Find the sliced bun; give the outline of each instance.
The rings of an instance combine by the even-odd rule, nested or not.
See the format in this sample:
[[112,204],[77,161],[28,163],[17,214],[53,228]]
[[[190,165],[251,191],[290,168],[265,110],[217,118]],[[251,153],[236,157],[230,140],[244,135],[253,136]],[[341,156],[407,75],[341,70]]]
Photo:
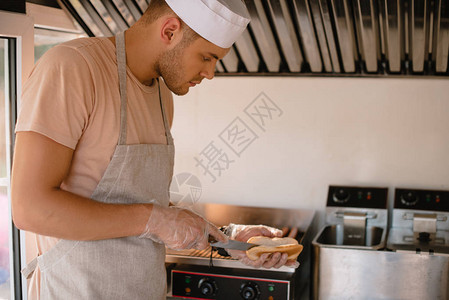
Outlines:
[[251,237],[247,242],[250,243],[260,245],[249,249],[246,252],[247,256],[252,260],[256,260],[264,253],[272,253],[279,252],[288,254],[288,260],[295,260],[301,252],[303,248],[303,246],[299,244],[297,240],[293,238],[288,237],[280,238],[272,238],[261,236]]

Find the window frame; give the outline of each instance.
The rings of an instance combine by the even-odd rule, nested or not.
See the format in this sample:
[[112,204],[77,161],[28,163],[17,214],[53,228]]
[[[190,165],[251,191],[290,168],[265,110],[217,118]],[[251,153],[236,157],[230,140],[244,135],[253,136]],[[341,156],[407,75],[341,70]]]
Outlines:
[[[8,39],[8,51],[13,50],[13,55],[8,56],[14,58],[8,60],[8,65],[9,87],[4,87],[9,89],[9,99],[5,99],[5,118],[9,119],[9,123],[5,121],[6,126],[7,164],[7,182],[2,182],[2,185],[6,185],[8,190],[8,207],[9,213],[11,216],[10,185],[11,171],[14,142],[15,138],[14,129],[18,107],[20,106],[20,102],[23,84],[30,73],[34,64],[34,23],[32,18],[23,14],[0,11],[0,37]],[[11,252],[10,254],[11,290],[11,299],[27,299],[27,282],[20,272],[21,267],[27,264],[26,258],[25,235],[20,232],[11,222],[10,239],[9,243]]]

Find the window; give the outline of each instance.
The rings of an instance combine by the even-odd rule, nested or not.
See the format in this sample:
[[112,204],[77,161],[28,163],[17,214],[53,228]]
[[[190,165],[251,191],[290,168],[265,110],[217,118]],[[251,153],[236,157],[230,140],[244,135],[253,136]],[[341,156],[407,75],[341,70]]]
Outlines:
[[21,300],[26,293],[26,280],[22,280],[20,270],[25,264],[23,249],[19,246],[24,244],[24,237],[20,235],[19,230],[13,226],[10,205],[10,186],[11,164],[14,141],[13,131],[16,118],[16,109],[20,99],[22,83],[31,70],[33,63],[33,20],[25,15],[0,11],[0,300],[9,299]]
[[[14,241],[14,237],[18,237],[18,230],[12,225],[10,205],[10,179],[11,157],[11,149],[12,141],[11,126],[15,121],[16,90],[17,80],[16,76],[17,71],[16,56],[16,38],[0,38],[0,299],[12,299],[13,291],[13,283],[18,281],[13,279],[15,275],[14,266],[20,267],[20,256],[13,257],[15,247],[19,245]],[[20,291],[20,275],[18,278]]]
[[35,33],[34,38],[35,36],[34,52],[35,62],[48,50],[57,45],[64,42],[74,39],[87,36],[84,34],[80,34],[62,31],[58,30],[54,30],[46,29],[35,27]]
[[48,50],[56,45],[73,39],[87,36],[79,25],[65,12],[62,9],[30,3],[26,4],[27,15],[33,17],[34,21],[34,60],[35,62]]
[[[0,188],[0,299],[11,299],[10,282],[10,234],[10,212],[8,204],[7,190],[3,185]],[[5,116],[5,102],[7,98],[9,101],[8,74],[8,40],[4,38],[0,38],[0,116]],[[6,173],[6,153],[5,118],[0,118],[4,122],[0,122],[0,177],[5,177]]]
[[[27,280],[21,276],[20,270],[35,256],[34,242],[25,243],[25,234],[14,227],[11,219],[10,198],[10,186],[11,164],[14,142],[14,130],[18,106],[20,106],[20,100],[22,83],[26,80],[33,66],[35,50],[37,59],[47,50],[57,44],[78,37],[85,36],[83,32],[77,28],[61,9],[48,8],[27,3],[27,15],[0,11],[0,300],[17,300],[26,299],[27,291]],[[32,42],[35,37],[36,43]]]

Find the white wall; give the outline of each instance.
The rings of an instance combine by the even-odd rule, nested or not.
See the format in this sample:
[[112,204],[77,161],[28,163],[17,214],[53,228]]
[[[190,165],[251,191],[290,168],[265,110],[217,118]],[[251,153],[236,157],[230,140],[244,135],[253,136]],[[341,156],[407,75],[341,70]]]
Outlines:
[[[199,201],[239,205],[290,208],[309,208],[323,211],[325,207],[328,184],[390,187],[390,201],[395,187],[410,187],[436,189],[449,189],[449,80],[431,79],[327,78],[250,77],[218,77],[192,89],[185,97],[175,97],[175,117],[172,132],[175,139],[176,151],[175,174],[186,172],[196,175],[202,184],[202,193]],[[218,136],[225,130],[237,116],[258,135],[257,139],[237,157]],[[206,158],[200,154],[211,141],[234,160],[214,183],[193,158]],[[265,133],[245,114],[244,109],[263,92],[283,111],[273,111],[272,121],[266,118]]]

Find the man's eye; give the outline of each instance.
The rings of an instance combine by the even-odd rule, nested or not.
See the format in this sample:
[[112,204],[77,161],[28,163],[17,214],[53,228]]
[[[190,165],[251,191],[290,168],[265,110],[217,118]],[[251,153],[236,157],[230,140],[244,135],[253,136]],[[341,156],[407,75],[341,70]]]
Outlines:
[[203,60],[208,62],[212,60],[211,59],[207,57],[203,57]]

